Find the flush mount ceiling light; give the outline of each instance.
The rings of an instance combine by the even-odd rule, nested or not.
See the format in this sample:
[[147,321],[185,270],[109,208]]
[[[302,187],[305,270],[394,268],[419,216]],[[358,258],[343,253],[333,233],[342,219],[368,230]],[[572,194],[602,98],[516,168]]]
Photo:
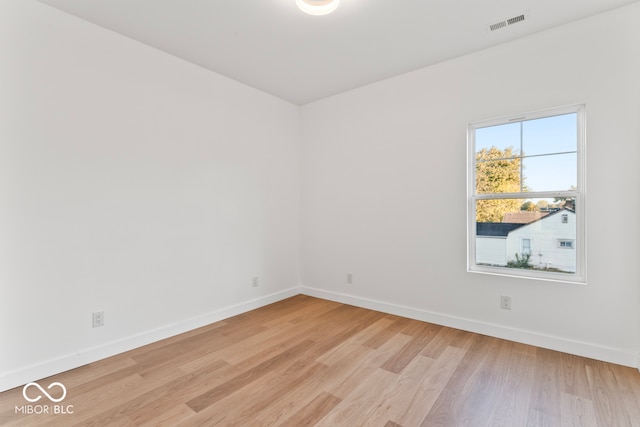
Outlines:
[[323,15],[328,14],[332,12],[337,8],[339,4],[339,0],[296,0],[296,3],[299,8],[306,13],[312,15]]

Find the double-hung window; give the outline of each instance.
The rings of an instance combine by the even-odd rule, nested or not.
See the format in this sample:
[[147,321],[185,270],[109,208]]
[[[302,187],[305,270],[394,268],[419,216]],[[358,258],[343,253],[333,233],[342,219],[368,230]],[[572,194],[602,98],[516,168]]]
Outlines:
[[584,184],[585,168],[585,120],[584,106],[580,105],[473,123],[468,126],[468,271],[542,279],[584,283],[586,273]]

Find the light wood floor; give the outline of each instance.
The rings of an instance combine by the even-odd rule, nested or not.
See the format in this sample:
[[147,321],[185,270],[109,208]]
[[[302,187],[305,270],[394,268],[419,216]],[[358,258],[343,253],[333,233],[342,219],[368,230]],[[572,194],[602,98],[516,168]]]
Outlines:
[[318,299],[298,295],[272,305],[40,381],[43,388],[55,380],[64,384],[68,392],[62,405],[73,405],[73,414],[16,415],[15,406],[25,404],[21,387],[0,394],[0,425],[128,426],[223,425],[252,426],[274,425],[291,426],[469,426],[640,426],[640,373],[633,369]]

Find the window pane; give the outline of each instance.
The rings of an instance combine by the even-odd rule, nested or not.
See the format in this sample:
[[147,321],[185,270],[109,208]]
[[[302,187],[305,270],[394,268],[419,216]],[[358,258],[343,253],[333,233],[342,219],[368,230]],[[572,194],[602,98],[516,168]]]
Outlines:
[[[584,282],[584,222],[580,219],[576,220],[575,200],[583,200],[583,172],[579,161],[584,144],[584,106],[573,106],[469,124],[469,188],[472,215],[469,233],[469,272],[504,274],[549,280]],[[537,197],[554,195],[558,198],[541,199]],[[582,219],[583,207],[576,213]]]
[[475,261],[477,265],[566,273],[576,273],[576,216],[573,200],[541,199],[525,200],[513,199],[503,200],[481,200],[476,202],[476,222]]
[[534,157],[526,157],[523,159],[524,175],[524,185],[528,191],[564,191],[576,188],[577,180],[577,153],[572,153]]
[[476,152],[479,152],[483,149],[489,150],[490,148],[494,147],[502,151],[511,147],[513,155],[519,155],[521,142],[520,127],[520,123],[510,123],[507,124],[476,129],[475,136],[475,144]]
[[523,138],[523,155],[526,156],[564,152],[573,152],[577,151],[577,113],[560,115],[522,122],[523,130],[522,134]]

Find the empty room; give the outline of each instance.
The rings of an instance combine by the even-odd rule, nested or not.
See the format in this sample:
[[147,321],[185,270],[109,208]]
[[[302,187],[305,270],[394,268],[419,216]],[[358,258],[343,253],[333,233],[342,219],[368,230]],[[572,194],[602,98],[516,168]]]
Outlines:
[[0,0],[0,425],[15,426],[459,426],[640,426],[640,166],[640,1],[623,0],[500,0],[451,2],[407,0]]

